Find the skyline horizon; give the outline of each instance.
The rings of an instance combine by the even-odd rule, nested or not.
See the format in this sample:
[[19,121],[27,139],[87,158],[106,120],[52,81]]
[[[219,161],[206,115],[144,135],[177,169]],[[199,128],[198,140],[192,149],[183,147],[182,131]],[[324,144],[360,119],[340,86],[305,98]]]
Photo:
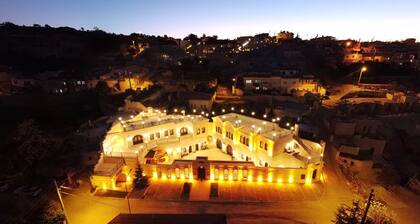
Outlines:
[[149,36],[162,36],[160,37],[167,36],[176,39],[182,39],[186,37],[191,34],[193,34],[200,38],[204,35],[207,36],[217,36],[218,39],[224,39],[233,40],[241,37],[248,36],[254,36],[260,34],[267,33],[271,36],[275,36],[278,32],[292,32],[296,38],[299,34],[299,38],[303,40],[308,40],[319,37],[326,37],[330,36],[336,38],[337,41],[344,40],[351,40],[365,42],[372,42],[376,41],[385,42],[395,42],[402,41],[413,38],[416,39],[416,43],[420,43],[419,39],[415,37],[404,37],[400,39],[391,39],[387,40],[375,39],[366,40],[361,38],[353,38],[349,37],[345,38],[338,38],[334,35],[322,34],[318,34],[314,36],[310,37],[304,37],[300,34],[294,32],[290,30],[281,29],[278,31],[271,32],[271,31],[267,32],[261,31],[263,32],[258,32],[251,34],[229,37],[222,37],[218,34],[214,34],[200,33],[202,34],[194,33],[189,33],[182,36],[174,36],[166,34],[155,34],[134,32],[122,33],[118,33],[106,30],[100,27],[94,26],[90,28],[81,27],[79,28],[67,25],[62,25],[56,26],[48,24],[32,23],[34,24],[18,24],[12,21],[0,21],[0,24],[7,23],[11,23],[18,26],[28,27],[32,27],[35,25],[39,25],[44,28],[46,24],[47,25],[53,28],[57,28],[68,27],[80,31],[93,31],[96,27],[100,30],[110,34],[120,35],[124,35],[128,36],[132,34],[143,34]]
[[373,40],[390,41],[396,41],[411,38],[420,39],[420,30],[414,28],[420,23],[420,15],[417,11],[420,6],[420,2],[415,0],[400,0],[397,5],[393,0],[373,0],[369,1],[357,0],[352,1],[316,0],[301,0],[297,1],[285,0],[268,0],[256,2],[255,0],[239,0],[225,1],[221,0],[205,1],[196,1],[192,0],[174,1],[156,0],[152,1],[142,0],[108,1],[92,0],[88,1],[78,0],[66,1],[44,0],[41,5],[38,1],[30,0],[0,0],[0,20],[12,22],[16,24],[48,24],[53,27],[66,26],[79,28],[91,29],[95,26],[107,32],[119,34],[143,33],[150,35],[167,35],[172,37],[181,38],[193,33],[200,36],[204,33],[208,35],[216,35],[221,38],[233,38],[261,33],[274,33],[282,30],[286,30],[298,34],[303,39],[309,39],[318,35],[333,36],[339,39],[351,39],[367,41]]

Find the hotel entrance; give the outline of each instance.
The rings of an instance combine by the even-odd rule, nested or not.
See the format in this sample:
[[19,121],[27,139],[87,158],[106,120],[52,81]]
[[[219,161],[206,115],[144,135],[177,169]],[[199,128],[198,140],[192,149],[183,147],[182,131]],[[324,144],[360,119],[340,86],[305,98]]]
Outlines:
[[197,179],[201,181],[201,180],[205,180],[206,178],[206,174],[205,167],[201,165],[201,166],[198,167],[197,172]]

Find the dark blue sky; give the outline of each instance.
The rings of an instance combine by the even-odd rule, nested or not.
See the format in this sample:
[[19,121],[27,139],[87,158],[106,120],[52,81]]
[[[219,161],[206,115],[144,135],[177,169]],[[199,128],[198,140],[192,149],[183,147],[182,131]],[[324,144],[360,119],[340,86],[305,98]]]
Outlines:
[[410,37],[420,38],[420,0],[294,0],[251,0],[152,0],[148,1],[136,0],[7,0],[0,0],[0,22],[9,21],[20,25],[47,24],[54,26],[68,26],[78,28],[91,29],[95,26],[109,32],[129,34],[135,32],[158,35],[166,34],[171,36],[182,37],[190,33],[213,35],[232,38],[243,35],[250,35],[263,32],[269,32],[273,34],[280,30],[287,30],[297,33],[303,38],[310,38],[316,35],[331,35],[340,38],[351,38],[367,40],[376,39],[387,40],[402,39]]

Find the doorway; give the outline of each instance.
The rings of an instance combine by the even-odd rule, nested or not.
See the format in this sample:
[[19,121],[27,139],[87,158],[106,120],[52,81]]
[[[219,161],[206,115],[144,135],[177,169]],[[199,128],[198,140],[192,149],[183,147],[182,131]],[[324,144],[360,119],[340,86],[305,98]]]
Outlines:
[[227,150],[227,154],[231,155],[232,157],[233,155],[233,150],[231,145],[228,145],[226,149]]
[[315,179],[317,175],[317,170],[316,168],[313,172],[312,177],[312,179]]
[[198,167],[197,174],[197,178],[201,181],[206,179],[206,174],[205,167],[201,165]]
[[219,139],[217,139],[216,144],[217,148],[222,149],[222,141]]

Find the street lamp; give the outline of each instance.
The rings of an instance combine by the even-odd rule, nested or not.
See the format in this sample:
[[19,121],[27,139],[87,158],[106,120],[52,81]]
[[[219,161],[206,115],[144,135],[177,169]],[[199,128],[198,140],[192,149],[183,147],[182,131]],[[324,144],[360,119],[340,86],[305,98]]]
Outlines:
[[362,67],[360,72],[358,81],[358,85],[360,85],[360,83],[362,76],[363,72],[367,71],[367,67],[363,66],[365,67]]

